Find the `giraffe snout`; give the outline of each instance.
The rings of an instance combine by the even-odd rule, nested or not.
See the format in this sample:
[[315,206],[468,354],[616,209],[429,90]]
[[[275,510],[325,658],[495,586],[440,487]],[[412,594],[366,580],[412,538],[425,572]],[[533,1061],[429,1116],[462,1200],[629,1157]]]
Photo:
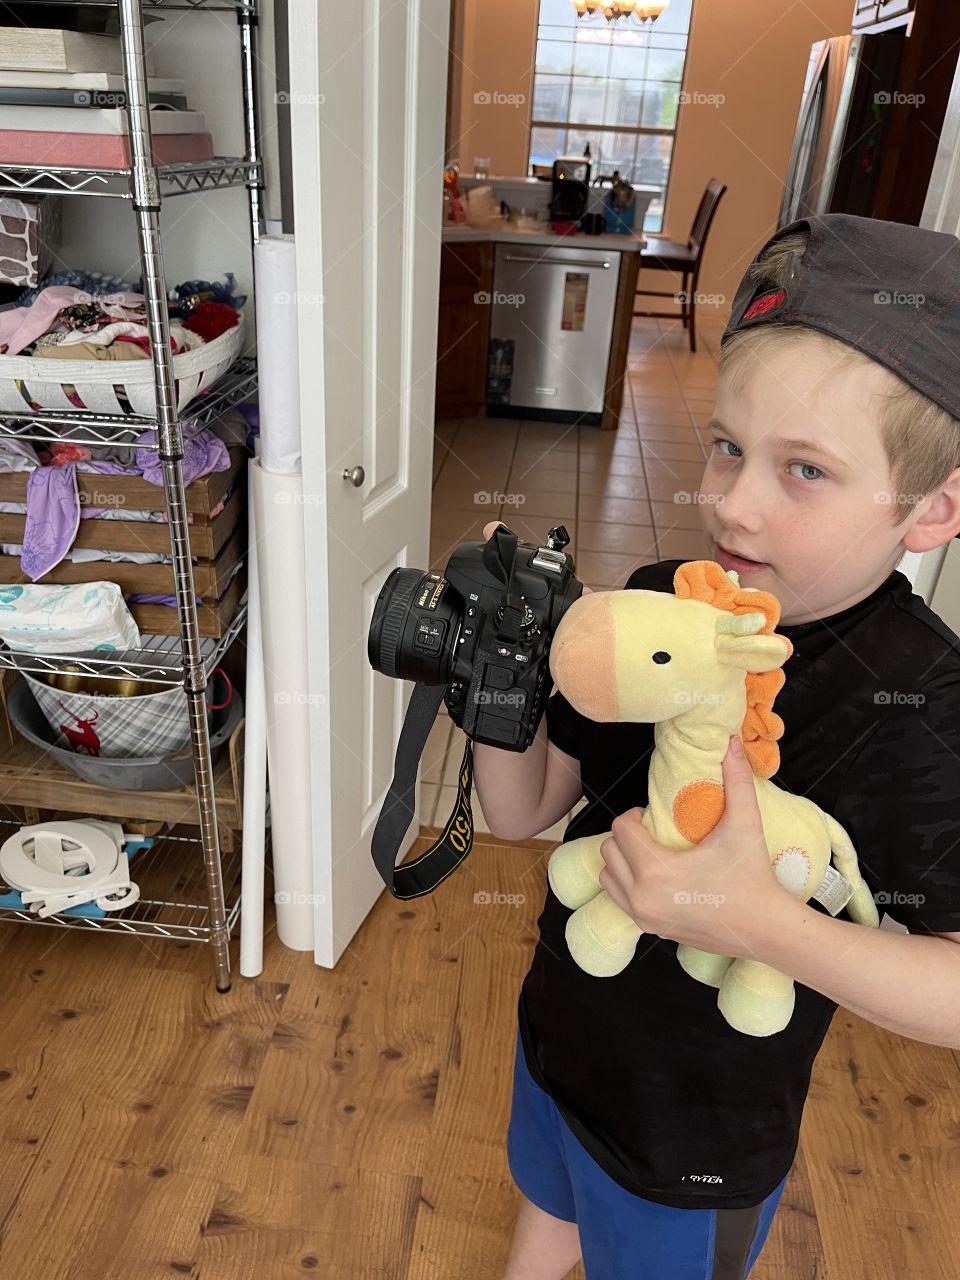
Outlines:
[[587,717],[598,722],[616,721],[619,708],[615,663],[616,628],[609,592],[592,592],[582,596],[568,609],[556,631],[549,656],[549,669],[556,685],[573,707]]

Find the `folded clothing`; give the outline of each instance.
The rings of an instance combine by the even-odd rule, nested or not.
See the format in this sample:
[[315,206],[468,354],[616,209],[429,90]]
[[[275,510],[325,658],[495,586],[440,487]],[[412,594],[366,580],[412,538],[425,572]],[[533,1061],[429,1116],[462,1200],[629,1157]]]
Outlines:
[[36,357],[76,360],[118,361],[149,359],[149,353],[138,342],[121,339],[108,343],[88,341],[57,345],[37,345],[32,353]]
[[95,309],[98,314],[116,320],[132,320],[142,323],[146,318],[144,295],[132,293],[118,293],[98,296],[92,301],[85,291],[62,285],[54,285],[43,289],[30,306],[0,311],[0,351],[8,355],[16,355],[56,325],[60,312],[80,304]]
[[[72,356],[74,350],[87,345],[111,345],[121,339],[137,346],[148,356],[150,351],[150,332],[147,325],[133,321],[115,321],[89,332],[73,330],[50,331],[42,335],[30,349],[32,355],[49,355],[51,350],[57,351],[61,358],[86,358],[82,355]],[[171,348],[174,354],[203,345],[205,339],[176,320],[172,320],[169,325]],[[137,358],[125,354],[123,357],[111,356],[105,358]]]

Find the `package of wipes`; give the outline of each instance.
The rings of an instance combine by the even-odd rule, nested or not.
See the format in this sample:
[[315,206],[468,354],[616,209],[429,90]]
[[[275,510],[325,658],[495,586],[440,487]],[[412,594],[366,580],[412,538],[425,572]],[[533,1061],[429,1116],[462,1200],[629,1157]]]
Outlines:
[[118,651],[141,648],[142,642],[138,626],[124,599],[118,584],[107,581],[73,584],[23,584],[0,586],[0,640],[14,650],[50,655],[94,651]]

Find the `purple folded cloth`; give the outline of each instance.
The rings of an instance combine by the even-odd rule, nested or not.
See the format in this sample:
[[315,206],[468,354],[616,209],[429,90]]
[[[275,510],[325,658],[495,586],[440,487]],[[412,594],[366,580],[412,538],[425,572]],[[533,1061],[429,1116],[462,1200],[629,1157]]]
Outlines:
[[76,478],[77,461],[72,461],[58,467],[38,467],[29,474],[27,486],[25,528],[20,561],[22,570],[35,582],[58,564],[71,548],[79,526],[80,510]]
[[[172,606],[176,606],[177,602],[177,597],[173,595],[166,595],[151,593],[132,593],[124,597],[127,602],[146,603],[157,603]],[[195,596],[195,602],[198,607],[202,604],[202,598],[199,596]]]
[[[205,429],[190,438],[184,438],[183,477],[185,486],[202,475],[229,469],[231,464],[228,450],[222,441],[210,429]],[[163,464],[156,451],[145,448],[136,448],[136,464],[146,480],[159,486],[164,484]],[[157,432],[152,428],[138,437],[138,445],[158,440]]]
[[[90,460],[73,460],[58,466],[39,466],[30,473],[27,485],[25,531],[21,555],[21,568],[34,581],[46,574],[64,558],[72,547],[81,519],[97,516],[104,508],[87,507],[81,510],[76,474],[78,468],[88,473],[141,475],[149,482],[162,487],[165,482],[162,462],[155,451],[137,446],[135,464],[127,467],[114,462]],[[207,428],[184,440],[183,477],[185,486],[203,475],[230,469],[230,457],[227,448],[215,433]],[[152,429],[138,436],[138,445],[158,439],[156,431]],[[176,602],[174,597],[160,597],[158,602]]]

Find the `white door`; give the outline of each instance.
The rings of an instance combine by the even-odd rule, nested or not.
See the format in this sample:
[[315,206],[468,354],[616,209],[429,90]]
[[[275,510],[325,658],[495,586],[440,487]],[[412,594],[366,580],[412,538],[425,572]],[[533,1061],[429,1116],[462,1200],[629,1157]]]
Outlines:
[[[947,107],[919,226],[960,236],[960,65],[957,66]],[[960,612],[953,595],[957,588],[956,559],[956,541],[923,553],[906,552],[898,567],[910,580],[915,592],[955,630],[955,619]],[[948,577],[943,587],[938,583],[942,572],[948,573]]]
[[[370,837],[393,772],[394,751],[412,685],[374,673],[367,660],[366,639],[373,606],[386,575],[397,565],[428,567],[449,0],[363,0],[355,4],[290,0],[290,95],[298,285],[307,607],[310,660],[316,962],[333,967],[384,887],[370,857]],[[365,475],[359,488],[342,474],[358,466]],[[408,846],[419,827],[419,812],[411,826]]]

